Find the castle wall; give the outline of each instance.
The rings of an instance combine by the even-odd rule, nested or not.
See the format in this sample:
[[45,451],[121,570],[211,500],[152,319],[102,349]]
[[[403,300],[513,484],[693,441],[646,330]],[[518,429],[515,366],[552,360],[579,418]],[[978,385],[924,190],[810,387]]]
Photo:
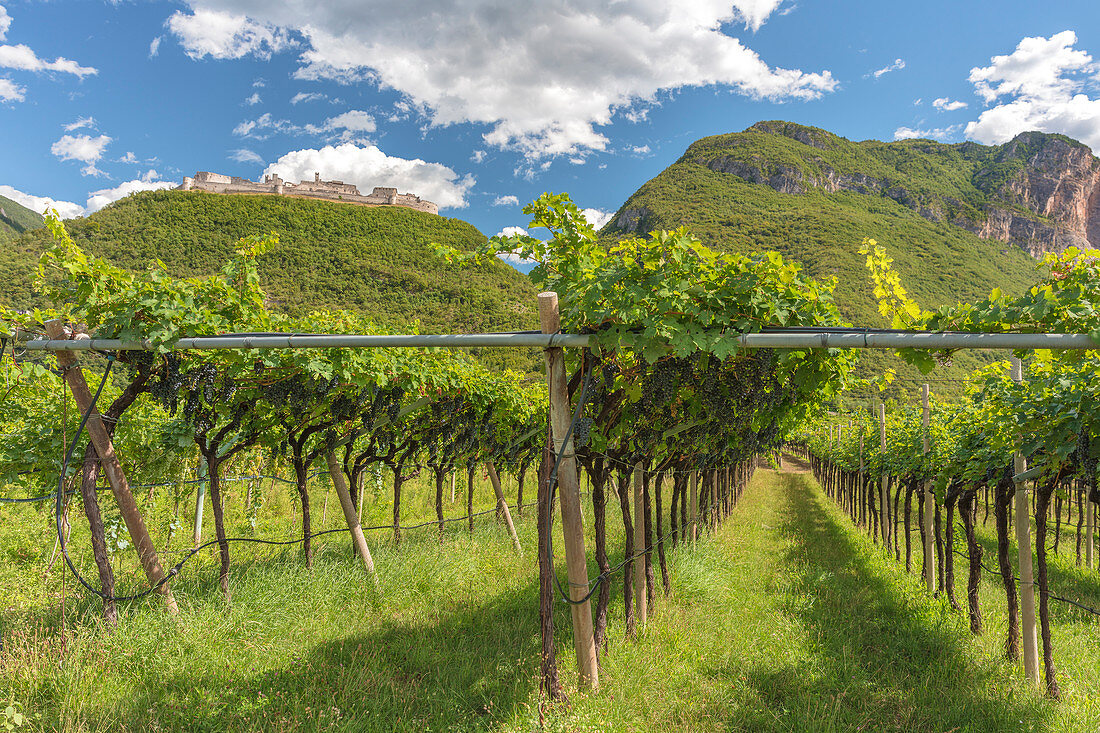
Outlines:
[[414,194],[399,194],[396,188],[375,187],[369,195],[363,196],[354,184],[348,184],[341,181],[322,181],[317,173],[313,181],[305,181],[295,184],[283,181],[278,175],[268,175],[261,184],[244,178],[202,171],[197,173],[193,178],[185,178],[178,190],[198,190],[222,194],[264,194],[319,199],[370,206],[399,206],[438,215],[438,206],[432,202],[423,200]]

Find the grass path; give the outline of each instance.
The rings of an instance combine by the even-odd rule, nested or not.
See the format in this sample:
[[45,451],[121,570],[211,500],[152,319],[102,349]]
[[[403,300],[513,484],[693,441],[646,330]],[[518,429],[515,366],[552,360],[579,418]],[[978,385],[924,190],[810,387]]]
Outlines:
[[[955,731],[1100,730],[1094,680],[1100,671],[1098,624],[1067,627],[1077,641],[1063,657],[1070,698],[1060,705],[1038,697],[999,656],[999,627],[978,640],[970,636],[965,618],[925,594],[917,582],[865,538],[793,462],[784,473],[759,469],[732,516],[693,550],[679,548],[669,554],[673,594],[657,601],[648,628],[636,642],[623,639],[620,574],[614,579],[609,628],[611,647],[602,655],[601,692],[593,696],[571,692],[571,704],[540,709],[538,690],[537,588],[532,517],[519,521],[523,556],[512,553],[506,532],[489,520],[471,536],[455,530],[441,547],[432,533],[411,536],[400,546],[375,546],[383,593],[375,596],[343,542],[334,541],[307,571],[294,551],[234,561],[232,608],[218,597],[212,564],[179,579],[176,592],[184,612],[179,622],[166,618],[155,601],[133,605],[113,636],[94,627],[95,605],[70,610],[68,650],[60,663],[45,615],[40,628],[5,629],[5,654],[0,659],[0,696],[17,698],[43,729],[72,731],[157,730],[538,731],[575,731]],[[575,679],[568,607],[555,608],[561,677],[568,687]],[[982,588],[987,620],[998,618],[996,587]],[[612,547],[620,547],[621,528],[608,512]]]
[[1007,667],[971,640],[963,619],[923,593],[916,582],[891,564],[825,499],[807,473],[760,470],[733,515],[716,535],[700,543],[699,551],[674,556],[674,595],[660,605],[655,621],[639,643],[615,645],[605,664],[604,690],[557,721],[563,729],[599,729],[601,720],[609,722],[608,729],[829,731],[836,730],[965,731],[1045,730],[1057,725],[1055,705],[1027,691]]

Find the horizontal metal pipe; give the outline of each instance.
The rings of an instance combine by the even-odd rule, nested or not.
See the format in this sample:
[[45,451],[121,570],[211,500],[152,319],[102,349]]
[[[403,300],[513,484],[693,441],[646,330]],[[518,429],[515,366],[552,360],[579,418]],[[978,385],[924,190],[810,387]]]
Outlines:
[[[773,331],[733,336],[743,348],[815,349],[822,348],[885,349],[913,348],[926,349],[1043,349],[1066,350],[1100,349],[1100,345],[1087,334],[967,333],[896,332]],[[170,348],[181,350],[316,348],[425,347],[519,347],[523,348],[580,347],[591,345],[594,336],[580,334],[488,333],[483,334],[415,335],[276,335],[193,337],[180,339]],[[24,349],[49,351],[70,350],[153,350],[152,342],[131,342],[109,339],[48,340],[35,339],[21,344]]]
[[[525,333],[410,335],[274,335],[189,337],[180,339],[169,348],[181,350],[319,348],[416,347],[517,347],[527,348],[566,347],[581,347],[589,345],[591,337],[585,335]],[[30,350],[58,351],[63,350],[94,350],[105,351],[128,350],[152,350],[156,347],[149,341],[138,342],[109,339],[88,339],[58,340],[36,339],[22,343],[21,347]]]

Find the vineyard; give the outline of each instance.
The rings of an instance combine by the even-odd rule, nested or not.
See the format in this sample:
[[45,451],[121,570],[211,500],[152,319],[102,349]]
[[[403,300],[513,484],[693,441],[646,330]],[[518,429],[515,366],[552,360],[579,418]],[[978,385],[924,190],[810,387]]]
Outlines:
[[[864,242],[873,291],[892,330],[852,329],[831,301],[836,282],[816,282],[775,252],[734,256],[710,251],[683,229],[603,244],[568,197],[546,194],[525,209],[551,238],[496,237],[474,252],[439,246],[437,255],[461,271],[507,250],[534,259],[541,331],[467,337],[390,336],[394,329],[342,310],[286,315],[269,309],[256,265],[277,237],[246,238],[216,276],[180,279],[159,265],[137,275],[85,254],[55,218],[38,275],[53,308],[0,312],[0,543],[5,549],[0,701],[8,729],[612,729],[1088,729],[1100,726],[1097,681],[1100,586],[1096,573],[1098,402],[1100,274],[1095,254],[1066,250],[1028,293],[927,312],[909,299],[883,247]],[[893,376],[866,382],[851,376],[860,349],[893,337],[904,359],[928,372],[982,333],[1045,346],[975,372],[961,401],[881,405],[872,398]],[[546,377],[491,370],[449,345],[544,347]],[[956,562],[966,566],[965,598],[956,590]]]

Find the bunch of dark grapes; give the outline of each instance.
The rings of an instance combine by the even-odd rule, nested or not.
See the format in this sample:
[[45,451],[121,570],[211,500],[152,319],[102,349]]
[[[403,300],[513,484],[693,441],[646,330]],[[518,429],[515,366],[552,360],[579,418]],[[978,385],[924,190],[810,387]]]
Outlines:
[[583,448],[587,446],[589,442],[593,420],[588,417],[581,417],[576,422],[574,426],[573,437],[575,448]]

